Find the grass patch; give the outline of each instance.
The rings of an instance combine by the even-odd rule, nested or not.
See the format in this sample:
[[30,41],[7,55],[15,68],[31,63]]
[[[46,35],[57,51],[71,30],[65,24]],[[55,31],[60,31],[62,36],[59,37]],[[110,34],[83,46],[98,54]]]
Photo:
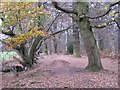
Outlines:
[[14,56],[19,57],[19,55],[14,51],[9,52],[5,51],[6,52],[0,52],[0,61],[6,61],[10,59]]

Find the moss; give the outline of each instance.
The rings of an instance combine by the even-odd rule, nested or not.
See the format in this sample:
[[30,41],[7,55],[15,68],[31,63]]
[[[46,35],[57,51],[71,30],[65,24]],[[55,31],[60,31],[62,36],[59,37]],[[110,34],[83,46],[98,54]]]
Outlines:
[[97,65],[90,65],[86,67],[86,70],[92,71],[96,71],[94,72],[99,71],[103,70],[103,68]]
[[79,51],[75,51],[74,49],[73,55],[76,57],[81,57],[81,56]]

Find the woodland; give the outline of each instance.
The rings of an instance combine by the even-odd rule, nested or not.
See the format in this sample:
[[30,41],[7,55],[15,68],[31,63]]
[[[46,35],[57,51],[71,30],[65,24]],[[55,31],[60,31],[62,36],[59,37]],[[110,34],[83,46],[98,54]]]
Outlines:
[[78,1],[74,2],[58,2],[54,0],[49,0],[51,1],[43,2],[0,2],[0,64],[1,62],[0,68],[0,72],[2,75],[2,81],[1,79],[2,88],[64,88],[80,88],[118,88],[118,67],[119,63],[118,61],[120,53],[120,1],[108,2],[102,2],[98,0],[97,2],[82,2]]

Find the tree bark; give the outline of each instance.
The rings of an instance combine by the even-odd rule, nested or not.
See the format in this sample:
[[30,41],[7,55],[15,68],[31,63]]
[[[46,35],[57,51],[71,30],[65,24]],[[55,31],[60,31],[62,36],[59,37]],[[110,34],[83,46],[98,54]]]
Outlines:
[[45,42],[45,54],[48,55],[48,49],[47,42]]
[[58,49],[58,45],[56,41],[56,37],[53,41],[54,47],[54,53],[57,54],[58,52],[57,47]]
[[100,51],[104,51],[104,43],[103,39],[101,39],[98,41],[99,45],[99,49]]
[[31,61],[34,66],[34,63],[36,63],[35,57],[37,60],[37,56],[36,58],[35,53],[37,51],[36,47],[37,49],[38,45],[40,42],[42,38],[42,37],[39,36],[35,38],[34,42],[33,42],[31,47],[28,53],[29,57],[32,61]]
[[23,61],[19,63],[26,67],[32,67],[32,62],[30,61],[33,61],[29,58],[28,51],[23,43],[22,45],[21,43],[20,47],[17,47],[16,49],[18,54],[22,59]]
[[86,17],[82,18],[78,18],[82,15],[83,11],[84,13],[88,13],[89,8],[88,7],[88,3],[86,2],[79,2],[76,8],[77,8],[78,16],[77,15],[78,20],[77,23],[80,29],[81,36],[83,40],[84,44],[88,57],[88,67],[87,65],[86,69],[94,71],[97,71],[103,69],[101,62],[101,61],[98,48],[96,44],[96,41],[92,31],[92,29],[90,25],[89,19]]
[[[73,42],[73,55],[76,57],[81,57],[80,48],[80,39],[79,35],[80,35],[78,28],[74,28],[78,25],[74,25],[73,28],[73,39],[74,37]],[[73,11],[75,11],[77,3],[75,2],[73,2]],[[73,15],[73,24],[75,21],[74,20],[76,16]]]
[[73,47],[73,55],[77,57],[81,57],[80,52],[80,42],[79,33],[78,29],[73,29],[73,35],[74,39],[73,44],[74,42]]

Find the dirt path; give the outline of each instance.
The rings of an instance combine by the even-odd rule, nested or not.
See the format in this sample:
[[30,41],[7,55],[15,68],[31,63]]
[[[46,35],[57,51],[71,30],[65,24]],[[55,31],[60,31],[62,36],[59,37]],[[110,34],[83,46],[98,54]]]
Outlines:
[[103,67],[110,71],[93,72],[85,71],[84,69],[88,63],[87,58],[86,56],[82,56],[82,58],[75,58],[74,56],[70,55],[65,55],[59,54],[61,55],[43,55],[40,57],[39,58],[38,63],[37,65],[26,72],[22,72],[20,73],[18,78],[14,78],[16,77],[11,73],[3,73],[3,87],[12,88],[45,88],[43,87],[52,88],[56,87],[59,88],[68,88],[66,87],[75,88],[102,88],[100,87],[107,88],[118,88],[118,83],[117,85],[118,77],[118,67],[117,60],[114,59],[114,60],[107,58],[102,58],[102,61]]

